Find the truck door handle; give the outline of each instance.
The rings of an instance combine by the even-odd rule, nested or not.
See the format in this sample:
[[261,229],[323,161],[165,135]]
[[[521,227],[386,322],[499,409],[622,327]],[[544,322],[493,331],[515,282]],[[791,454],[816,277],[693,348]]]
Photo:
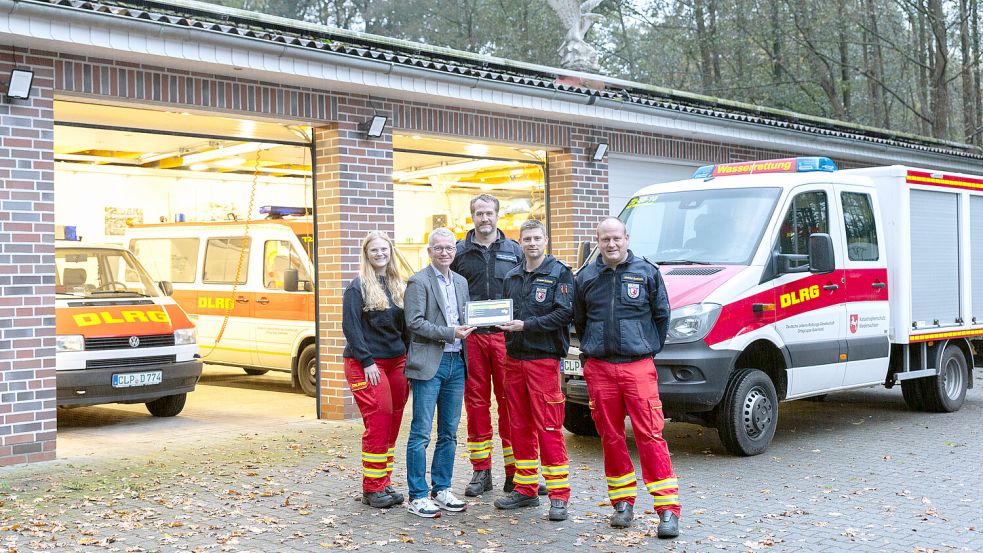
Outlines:
[[838,290],[839,286],[838,284],[828,284],[823,286],[824,291],[825,290],[830,291]]
[[270,300],[264,297],[257,300],[256,303],[261,304],[265,304],[263,305],[270,303]]
[[239,297],[237,297],[235,301],[238,303],[246,303],[250,300],[248,298],[241,296]]
[[875,282],[870,285],[874,288],[880,289],[885,288],[886,284],[881,282]]

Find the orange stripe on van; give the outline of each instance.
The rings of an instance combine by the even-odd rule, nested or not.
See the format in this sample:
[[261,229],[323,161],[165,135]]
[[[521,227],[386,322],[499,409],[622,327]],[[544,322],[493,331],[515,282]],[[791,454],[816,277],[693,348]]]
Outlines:
[[176,305],[115,305],[96,307],[61,307],[56,310],[56,334],[80,334],[87,337],[106,337],[161,334],[170,333],[177,329],[188,328],[193,326],[184,312]]

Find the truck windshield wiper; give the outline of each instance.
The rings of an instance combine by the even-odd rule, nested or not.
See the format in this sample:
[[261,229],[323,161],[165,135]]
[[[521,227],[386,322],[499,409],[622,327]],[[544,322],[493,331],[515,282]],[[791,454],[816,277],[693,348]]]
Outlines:
[[653,262],[658,265],[711,265],[711,263],[707,261],[692,260],[684,259],[680,259],[678,260],[658,260]]
[[117,294],[134,295],[140,297],[151,297],[151,296],[137,291],[125,290],[103,290],[101,291],[94,291],[90,292],[90,295]]

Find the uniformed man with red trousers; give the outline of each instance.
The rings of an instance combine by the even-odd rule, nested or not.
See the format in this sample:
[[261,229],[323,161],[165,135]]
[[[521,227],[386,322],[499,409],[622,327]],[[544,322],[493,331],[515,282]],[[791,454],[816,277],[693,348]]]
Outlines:
[[[468,378],[466,382],[464,401],[467,415],[467,446],[473,470],[473,476],[465,491],[466,496],[475,497],[493,488],[491,473],[493,442],[492,437],[491,398],[493,390],[498,409],[498,428],[501,441],[505,476],[504,491],[510,492],[514,486],[515,460],[509,432],[509,415],[505,399],[504,378],[505,344],[503,332],[494,326],[477,328],[468,338]],[[500,200],[488,194],[482,194],[472,199],[470,206],[474,228],[465,238],[457,242],[457,254],[450,269],[468,280],[470,301],[478,301],[502,299],[503,283],[506,274],[518,265],[522,257],[522,251],[514,240],[509,239],[497,227]]]
[[599,256],[579,271],[576,278],[574,306],[574,323],[585,362],[584,371],[593,419],[601,437],[609,498],[615,509],[609,524],[618,529],[631,525],[638,481],[627,448],[624,421],[626,414],[630,417],[641,464],[642,477],[647,491],[653,496],[655,510],[659,514],[658,537],[669,538],[678,536],[679,504],[677,479],[673,471],[667,444],[663,437],[664,418],[658,391],[658,377],[652,357],[661,350],[667,335],[670,309],[664,283],[657,267],[643,258],[635,257],[628,248],[629,238],[624,224],[616,218],[607,218],[597,228]]
[[571,270],[546,252],[548,239],[545,227],[539,220],[529,220],[521,225],[519,241],[524,254],[523,263],[508,273],[504,283],[504,296],[512,299],[514,320],[499,327],[504,330],[507,349],[505,379],[512,445],[516,461],[515,488],[508,496],[494,500],[494,505],[501,510],[539,505],[538,488],[540,463],[550,501],[549,521],[567,520],[567,506],[570,496],[568,458],[563,435],[564,397],[559,383],[560,361],[569,350],[569,326],[572,319],[573,276]]

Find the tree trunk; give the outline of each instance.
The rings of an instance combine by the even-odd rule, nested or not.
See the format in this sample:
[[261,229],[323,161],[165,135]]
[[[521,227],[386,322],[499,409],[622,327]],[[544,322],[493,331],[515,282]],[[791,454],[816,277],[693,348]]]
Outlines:
[[696,28],[696,38],[698,47],[700,54],[700,73],[703,93],[708,93],[713,83],[712,70],[711,47],[709,36],[705,19],[706,15],[703,3],[703,0],[695,0],[693,6],[693,15]]
[[932,58],[930,81],[932,124],[932,137],[943,139],[949,137],[949,117],[950,101],[946,78],[948,67],[949,56],[944,12],[942,6],[942,0],[928,0],[928,17],[932,38],[934,42],[934,54]]
[[972,21],[969,9],[971,4],[970,0],[960,0],[959,7],[959,27],[961,64],[960,79],[962,86],[963,136],[967,140],[974,140],[978,117],[975,108],[975,92],[973,88],[973,68],[974,62],[971,44],[970,27]]

